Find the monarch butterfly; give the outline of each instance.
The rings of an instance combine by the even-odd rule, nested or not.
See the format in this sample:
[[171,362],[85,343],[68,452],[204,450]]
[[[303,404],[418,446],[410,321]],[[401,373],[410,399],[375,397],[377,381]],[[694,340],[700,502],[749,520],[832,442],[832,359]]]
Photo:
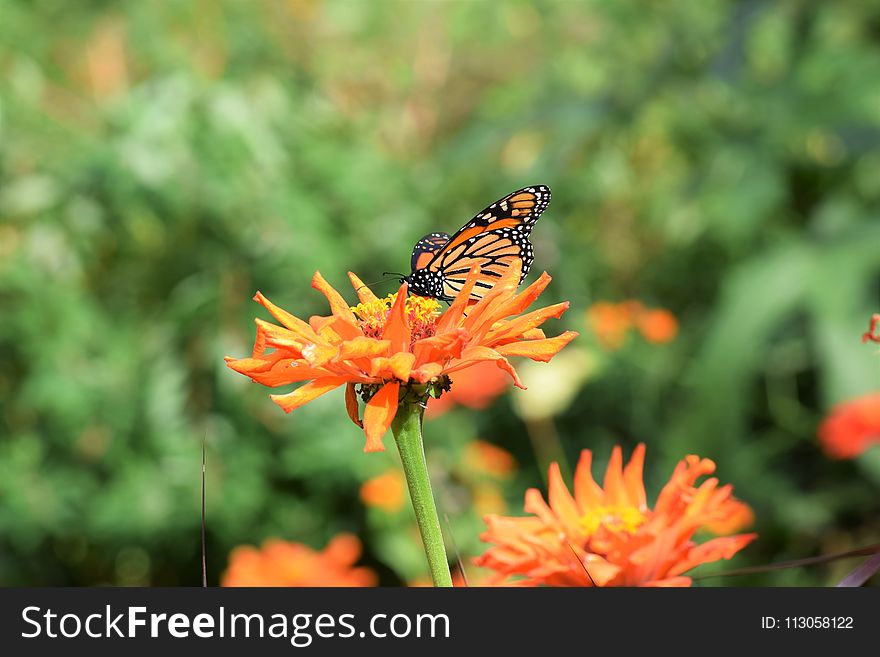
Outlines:
[[521,282],[526,276],[533,261],[533,249],[529,239],[534,224],[548,206],[551,196],[550,188],[541,184],[517,190],[493,203],[475,216],[452,236],[442,232],[429,233],[417,242],[411,256],[411,273],[403,278],[412,293],[450,302],[461,289],[471,268],[475,265],[480,265],[480,274],[471,293],[471,299],[480,299],[507,267],[519,258],[522,266]]

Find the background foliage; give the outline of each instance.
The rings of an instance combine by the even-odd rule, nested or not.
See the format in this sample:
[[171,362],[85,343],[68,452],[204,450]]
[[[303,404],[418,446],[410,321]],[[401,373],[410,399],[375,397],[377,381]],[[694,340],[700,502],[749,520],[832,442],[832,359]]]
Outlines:
[[[878,356],[858,341],[880,292],[880,12],[873,3],[746,2],[258,2],[70,3],[0,1],[0,584],[196,584],[199,580],[199,463],[202,440],[208,441],[208,569],[215,583],[233,546],[277,536],[320,546],[340,530],[357,532],[385,585],[425,577],[409,508],[392,514],[359,503],[360,483],[397,463],[390,436],[386,454],[362,454],[363,435],[346,418],[339,393],[285,417],[261,389],[224,367],[222,356],[248,353],[259,308],[249,299],[257,288],[302,317],[327,310],[308,282],[316,268],[342,290],[349,268],[370,281],[406,266],[411,245],[428,230],[453,231],[483,206],[521,185],[548,183],[555,199],[534,234],[536,267],[554,275],[548,300],[572,300],[572,310],[555,326],[583,332],[571,349],[579,366],[548,376],[531,367],[532,393],[561,399],[555,417],[535,419],[512,392],[484,413],[458,409],[426,425],[429,457],[458,548],[465,558],[481,552],[474,476],[463,469],[462,449],[477,437],[512,451],[521,466],[512,479],[484,482],[519,515],[525,487],[542,484],[541,446],[557,437],[570,464],[588,446],[603,468],[614,443],[648,442],[647,482],[653,495],[683,455],[694,452],[718,462],[719,477],[755,508],[760,539],[733,562],[744,566],[880,542],[880,459],[876,449],[855,461],[830,462],[816,446],[816,424],[833,403],[880,387]],[[673,310],[682,327],[674,343],[656,347],[632,337],[619,351],[605,352],[586,326],[585,311],[596,300],[629,298]],[[826,584],[852,566],[843,564],[707,582],[714,584]]]

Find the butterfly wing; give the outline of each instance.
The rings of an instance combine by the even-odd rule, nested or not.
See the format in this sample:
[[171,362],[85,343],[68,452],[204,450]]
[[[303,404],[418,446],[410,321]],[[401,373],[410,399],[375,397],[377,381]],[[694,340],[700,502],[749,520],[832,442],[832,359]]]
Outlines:
[[421,268],[425,271],[419,278],[430,280],[429,295],[448,300],[460,291],[471,268],[478,264],[481,272],[470,297],[479,299],[515,260],[521,260],[523,280],[526,276],[533,261],[533,249],[529,239],[534,224],[549,204],[551,194],[548,186],[536,185],[519,189],[498,200],[476,215],[440,247],[431,259]]
[[437,251],[443,247],[449,240],[451,236],[447,233],[441,232],[436,232],[425,235],[417,242],[413,250],[411,257],[411,268],[413,271],[424,268],[433,258]]

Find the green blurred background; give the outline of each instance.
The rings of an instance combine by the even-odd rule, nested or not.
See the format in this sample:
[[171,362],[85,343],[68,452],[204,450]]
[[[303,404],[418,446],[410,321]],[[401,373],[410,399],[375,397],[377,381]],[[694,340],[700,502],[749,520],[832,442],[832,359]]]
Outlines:
[[[348,421],[339,392],[285,416],[262,389],[224,367],[223,356],[250,353],[254,316],[268,317],[250,298],[256,289],[300,316],[326,312],[326,302],[308,286],[316,269],[354,301],[344,272],[351,269],[368,281],[406,267],[413,242],[431,229],[452,232],[483,207],[517,187],[543,182],[553,189],[553,202],[535,230],[536,269],[555,276],[542,301],[571,300],[571,310],[547,331],[580,330],[566,369],[524,368],[525,383],[555,398],[554,416],[534,419],[511,391],[484,412],[457,409],[425,425],[440,504],[463,559],[482,552],[472,476],[462,470],[462,450],[477,438],[505,447],[520,463],[514,477],[490,483],[518,516],[526,486],[543,486],[542,442],[558,438],[570,464],[584,446],[596,451],[599,476],[613,445],[647,442],[649,500],[687,452],[712,458],[738,496],[753,506],[759,539],[726,567],[811,556],[880,541],[880,449],[849,462],[830,461],[817,446],[816,426],[832,404],[880,387],[877,351],[858,342],[880,297],[880,12],[876,3],[784,1],[556,2],[4,2],[0,6],[0,579],[3,585],[199,584],[200,451],[207,440],[208,580],[216,584],[231,548],[276,536],[321,547],[338,531],[354,531],[365,543],[364,560],[390,585],[425,577],[426,570],[408,507],[394,514],[363,506],[357,494],[362,482],[397,463],[390,435],[385,454],[362,454],[363,434]],[[676,341],[660,347],[632,337],[618,351],[603,351],[585,321],[590,303],[631,298],[671,310],[681,322]],[[848,563],[702,582],[731,585],[827,585],[856,564]]]

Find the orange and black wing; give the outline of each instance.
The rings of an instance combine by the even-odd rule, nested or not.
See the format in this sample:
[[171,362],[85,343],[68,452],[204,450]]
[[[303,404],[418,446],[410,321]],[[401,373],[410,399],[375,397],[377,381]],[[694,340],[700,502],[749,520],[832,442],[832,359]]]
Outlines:
[[471,268],[475,265],[480,266],[480,275],[471,294],[472,298],[480,298],[515,260],[521,260],[522,279],[526,277],[533,260],[533,250],[529,237],[534,224],[549,204],[550,188],[543,185],[535,185],[515,191],[492,204],[476,215],[436,251],[430,259],[423,254],[419,263],[413,253],[413,273],[409,276],[412,292],[449,301],[460,291]]
[[441,232],[436,232],[425,235],[417,242],[413,250],[411,257],[411,268],[413,271],[424,268],[433,258],[437,251],[441,249],[449,240],[451,236],[447,233]]

